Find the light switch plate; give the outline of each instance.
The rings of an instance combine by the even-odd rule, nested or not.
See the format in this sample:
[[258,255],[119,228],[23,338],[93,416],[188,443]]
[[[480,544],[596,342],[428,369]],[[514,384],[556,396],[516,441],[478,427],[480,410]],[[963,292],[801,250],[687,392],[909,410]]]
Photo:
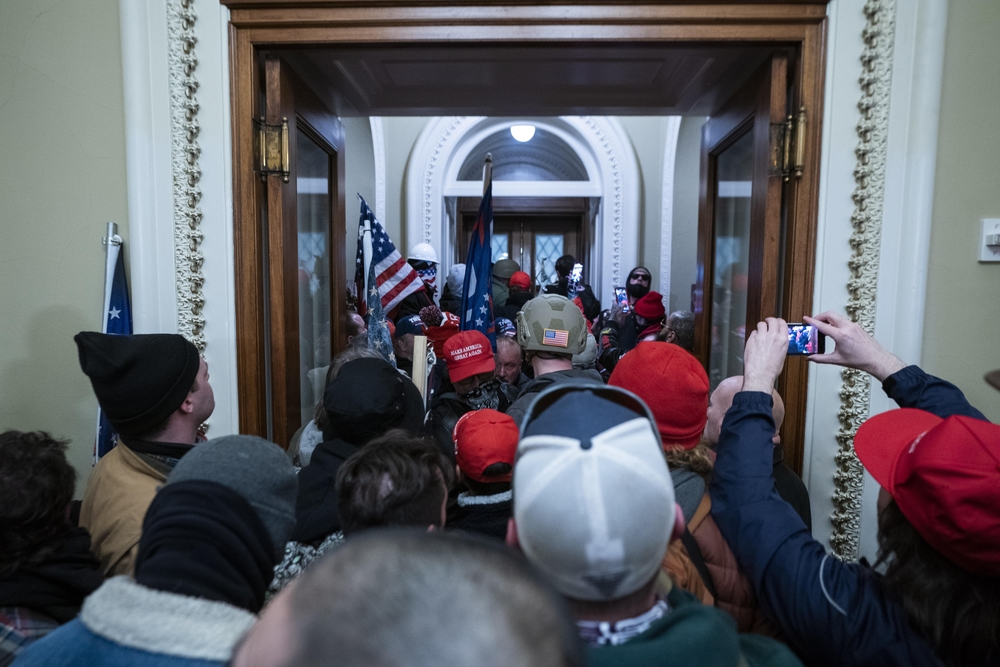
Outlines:
[[995,218],[991,219],[982,219],[982,228],[979,243],[979,262],[1000,262],[1000,246],[987,246],[988,238],[996,234],[1000,234],[1000,218]]

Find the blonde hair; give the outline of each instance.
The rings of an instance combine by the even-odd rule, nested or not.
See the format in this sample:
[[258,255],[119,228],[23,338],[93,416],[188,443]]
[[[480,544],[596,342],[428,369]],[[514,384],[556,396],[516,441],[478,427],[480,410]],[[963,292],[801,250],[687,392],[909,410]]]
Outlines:
[[704,478],[710,475],[714,466],[714,455],[710,448],[710,443],[703,435],[696,446],[690,449],[683,449],[679,446],[664,442],[664,451],[669,469],[687,468]]

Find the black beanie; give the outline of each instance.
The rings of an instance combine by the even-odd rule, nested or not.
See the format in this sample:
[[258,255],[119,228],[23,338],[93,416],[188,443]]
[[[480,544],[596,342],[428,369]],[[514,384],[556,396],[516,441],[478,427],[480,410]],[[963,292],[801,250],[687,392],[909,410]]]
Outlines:
[[111,423],[119,433],[127,435],[140,435],[165,422],[184,401],[192,388],[200,365],[200,358],[197,348],[180,334],[162,334],[112,335],[85,331],[77,334],[74,339],[77,344],[81,369],[89,377],[98,402]]
[[327,386],[324,396],[324,405],[333,435],[349,443],[359,446],[393,428],[401,427],[415,434],[422,428],[424,413],[421,397],[415,385],[384,360],[371,358],[360,358],[344,364],[336,378]]

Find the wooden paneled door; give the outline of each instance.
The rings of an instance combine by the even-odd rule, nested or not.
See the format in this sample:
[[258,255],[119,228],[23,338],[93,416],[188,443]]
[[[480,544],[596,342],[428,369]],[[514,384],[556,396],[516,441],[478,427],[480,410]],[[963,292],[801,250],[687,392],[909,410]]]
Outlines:
[[261,218],[259,270],[246,281],[238,281],[236,287],[244,304],[256,302],[258,316],[251,319],[238,312],[238,350],[240,369],[241,432],[262,433],[285,448],[296,430],[311,418],[316,402],[320,399],[331,357],[346,345],[344,179],[344,140],[341,122],[299,78],[285,61],[275,56],[261,57],[262,120],[280,134],[287,173],[266,174],[258,191]]
[[[803,224],[787,206],[786,196],[795,189],[792,122],[794,93],[790,88],[790,58],[785,52],[777,52],[703,125],[700,196],[697,283],[695,287],[696,353],[707,369],[712,390],[724,379],[743,373],[743,352],[747,336],[765,317],[778,316],[789,318],[790,309],[782,289],[791,266],[786,238],[790,228]],[[788,383],[787,370],[778,386],[792,414],[804,413],[805,387]],[[788,457],[794,464],[801,461],[801,442],[786,442]],[[802,359],[789,358],[788,367],[801,374]]]

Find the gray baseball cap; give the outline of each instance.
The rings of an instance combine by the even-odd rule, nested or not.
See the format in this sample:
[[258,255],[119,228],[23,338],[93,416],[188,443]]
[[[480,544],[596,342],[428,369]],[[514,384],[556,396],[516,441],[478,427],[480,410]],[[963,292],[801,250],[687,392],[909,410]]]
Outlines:
[[530,407],[522,425],[513,476],[514,515],[520,545],[527,558],[545,573],[558,591],[570,598],[593,601],[611,601],[631,594],[649,582],[660,569],[676,520],[674,489],[653,416],[636,395],[612,386],[562,384],[540,393]]

